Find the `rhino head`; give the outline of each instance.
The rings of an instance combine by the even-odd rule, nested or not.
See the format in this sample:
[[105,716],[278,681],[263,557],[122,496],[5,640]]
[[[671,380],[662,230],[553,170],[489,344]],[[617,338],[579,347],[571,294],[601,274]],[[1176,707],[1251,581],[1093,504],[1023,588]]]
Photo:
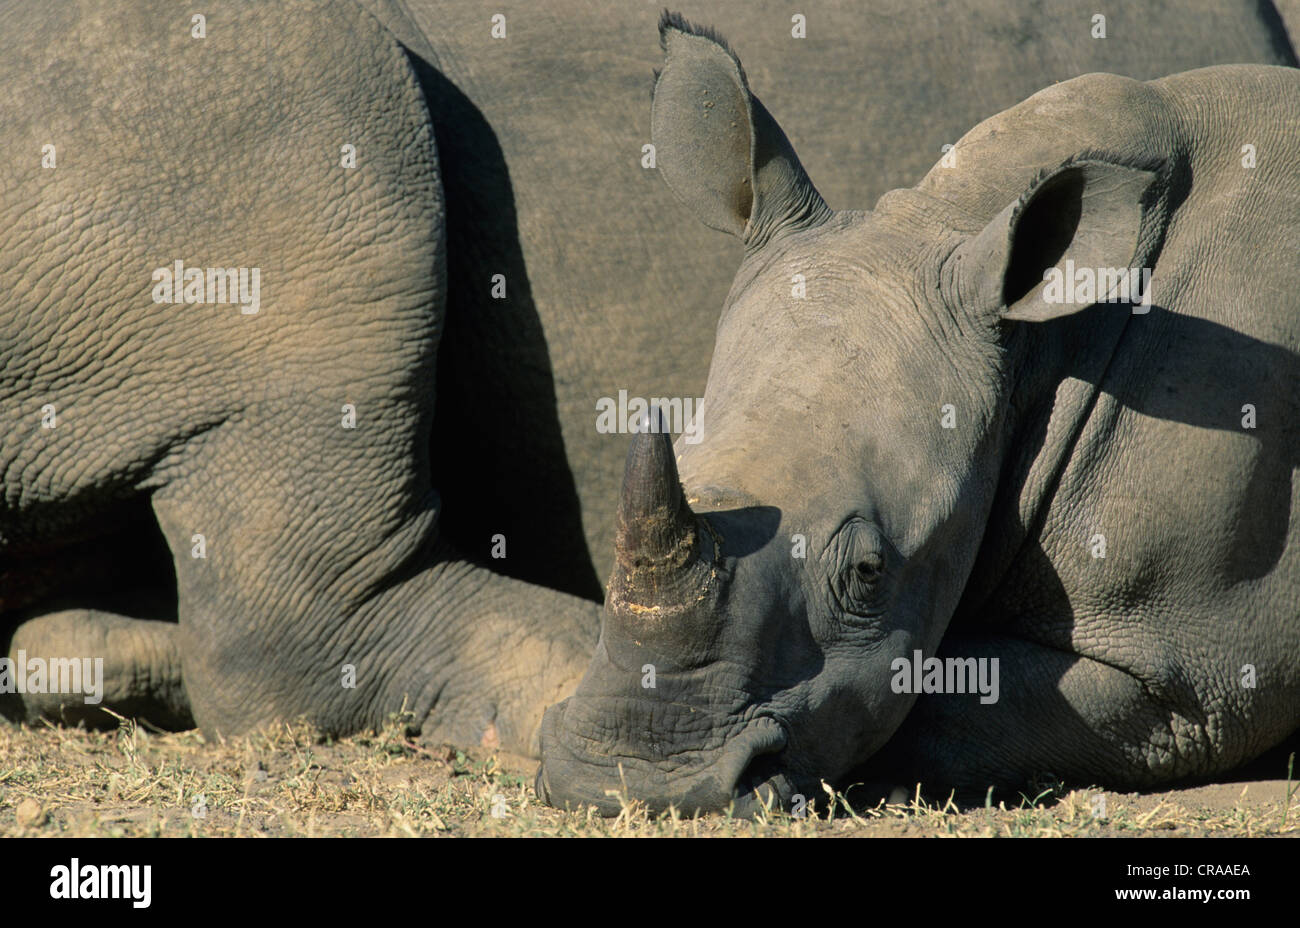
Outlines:
[[657,809],[746,811],[821,795],[820,780],[835,781],[882,747],[907,715],[915,696],[891,688],[897,658],[934,653],[958,605],[981,543],[1007,451],[1009,397],[1024,328],[1085,307],[1043,301],[1044,271],[1069,259],[1088,266],[1129,267],[1149,245],[1145,222],[1157,171],[1083,158],[1042,173],[980,220],[918,190],[888,193],[872,212],[831,210],[822,200],[775,120],[750,92],[739,61],[722,42],[679,21],[662,28],[667,61],[654,90],[652,132],[663,179],[703,222],[741,238],[746,253],[721,317],[705,397],[704,441],[675,448],[662,431],[633,436],[617,519],[617,553],[596,654],[576,693],[544,716],[537,792],[554,805],[588,803],[617,812],[621,793]]

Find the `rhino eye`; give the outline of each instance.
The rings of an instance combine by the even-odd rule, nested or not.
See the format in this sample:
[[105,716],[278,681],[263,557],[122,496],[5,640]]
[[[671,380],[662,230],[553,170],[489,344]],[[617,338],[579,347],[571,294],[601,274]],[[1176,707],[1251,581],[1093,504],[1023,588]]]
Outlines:
[[854,568],[858,578],[861,582],[873,583],[878,579],[884,565],[883,558],[879,553],[873,552],[862,557],[856,564]]
[[853,564],[843,588],[842,604],[847,612],[861,616],[870,616],[878,614],[879,610],[880,589],[883,570],[883,558],[876,552],[861,557]]
[[833,581],[834,591],[841,608],[848,615],[870,618],[878,617],[884,610],[886,567],[884,540],[877,528],[861,520],[853,520],[844,527],[835,542],[836,554],[841,565]]

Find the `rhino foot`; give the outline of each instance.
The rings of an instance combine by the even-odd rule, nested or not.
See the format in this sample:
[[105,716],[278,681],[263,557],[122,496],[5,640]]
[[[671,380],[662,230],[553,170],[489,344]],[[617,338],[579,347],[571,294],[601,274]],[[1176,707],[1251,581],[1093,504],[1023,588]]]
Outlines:
[[44,719],[60,723],[99,728],[115,728],[120,722],[110,712],[147,721],[158,728],[177,730],[194,727],[181,672],[179,628],[175,623],[138,619],[87,609],[72,609],[38,616],[19,624],[9,640],[6,663],[0,665],[0,717],[31,723]]

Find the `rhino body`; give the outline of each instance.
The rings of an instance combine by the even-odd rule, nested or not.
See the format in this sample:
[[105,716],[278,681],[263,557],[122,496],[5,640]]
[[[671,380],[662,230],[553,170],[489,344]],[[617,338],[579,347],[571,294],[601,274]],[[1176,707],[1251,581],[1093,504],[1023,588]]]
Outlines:
[[[161,724],[228,732],[302,714],[335,733],[381,723],[404,705],[427,736],[534,752],[541,709],[575,687],[598,635],[600,582],[610,563],[623,438],[594,428],[600,396],[699,397],[738,245],[695,224],[642,164],[656,12],[563,1],[507,16],[504,39],[476,2],[209,4],[201,39],[190,16],[164,3],[134,2],[109,18],[86,5],[29,2],[0,6],[3,255],[0,259],[0,475],[0,612],[9,655],[105,657],[103,703],[89,705],[59,694],[0,695],[0,710],[12,717],[104,721],[99,705]],[[1115,6],[1105,41],[1088,38],[1090,10],[987,16],[962,4],[857,11],[851,3],[808,7],[809,40],[793,40],[784,6],[735,1],[712,5],[742,45],[771,65],[772,102],[818,147],[806,153],[829,196],[846,204],[917,179],[962,128],[1048,82],[1099,69],[1148,77],[1214,61],[1294,62],[1271,7],[1250,3],[1220,11],[1212,38],[1185,9],[1154,21],[1136,4]],[[258,270],[259,306],[207,302],[207,277],[238,290],[240,270]],[[155,274],[183,263],[169,301],[154,302]],[[203,303],[186,302],[184,268],[204,271]],[[821,110],[805,105],[828,85],[838,91]]]
[[1200,69],[1146,83],[1101,73],[1049,87],[975,127],[915,188],[887,193],[870,212],[830,210],[730,50],[706,31],[670,22],[652,116],[663,178],[706,224],[735,233],[746,252],[721,318],[706,394],[704,440],[690,445],[651,433],[635,436],[625,470],[614,567],[598,651],[575,695],[546,713],[538,790],[555,804],[592,803],[617,812],[608,790],[683,810],[789,804],[847,776],[965,790],[1012,789],[1048,774],[1076,784],[1130,789],[1218,775],[1281,743],[1300,723],[1300,294],[1300,177],[1293,154],[1300,131],[1300,70],[1243,65]]

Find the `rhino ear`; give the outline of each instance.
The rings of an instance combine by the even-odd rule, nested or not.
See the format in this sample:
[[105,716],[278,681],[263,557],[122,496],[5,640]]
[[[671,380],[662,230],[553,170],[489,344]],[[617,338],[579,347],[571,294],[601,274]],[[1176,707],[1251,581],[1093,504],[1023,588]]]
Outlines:
[[[1163,234],[1160,165],[1147,169],[1097,160],[1074,159],[1040,176],[1020,197],[953,253],[960,298],[974,303],[980,312],[1009,320],[1041,322],[1078,312],[1117,293],[1123,269],[1150,267]],[[1072,290],[1061,287],[1069,260],[1074,269],[1109,270],[1114,276],[1095,274],[1095,300],[1065,298]]]
[[691,25],[678,15],[665,12],[660,23],[661,42],[665,52],[665,65],[657,77],[652,108],[652,137],[659,171],[672,191],[708,226],[741,237],[750,248],[758,246],[778,232],[820,224],[831,212],[812,184],[780,127],[748,88],[742,65],[725,43],[712,32]]

